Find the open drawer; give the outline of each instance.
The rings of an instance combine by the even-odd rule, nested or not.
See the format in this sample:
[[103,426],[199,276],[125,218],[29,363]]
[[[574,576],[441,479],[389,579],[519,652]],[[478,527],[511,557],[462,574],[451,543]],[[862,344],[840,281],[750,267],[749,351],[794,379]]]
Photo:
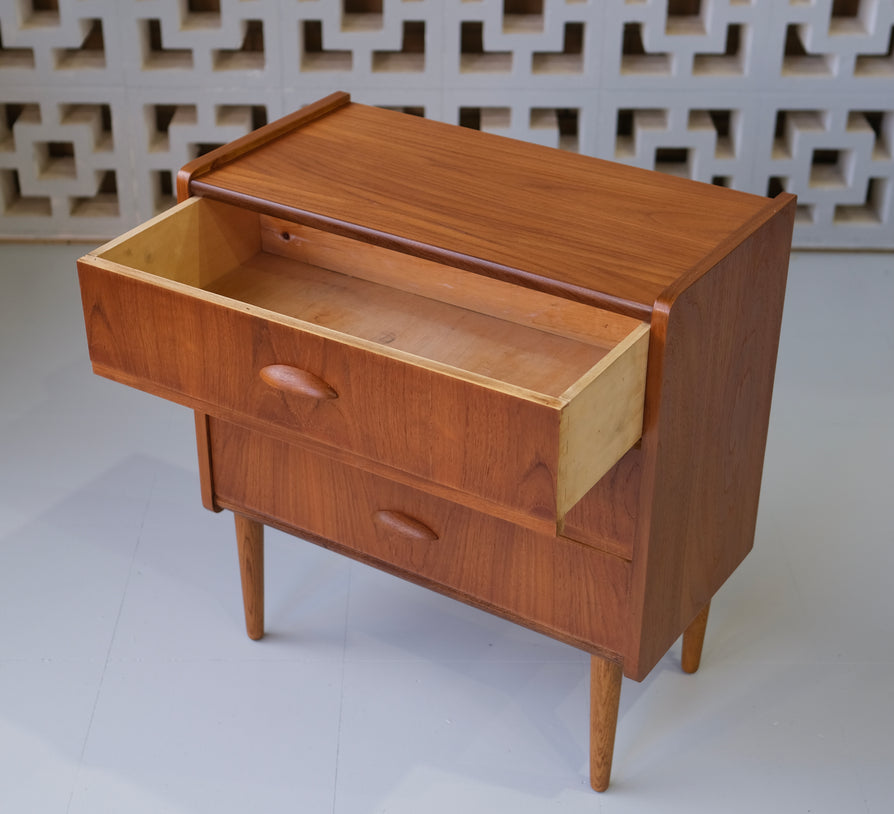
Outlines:
[[319,231],[209,199],[192,198],[78,261],[90,356],[97,373],[296,443],[306,439],[363,468],[388,468],[461,501],[541,530],[550,529],[641,436],[649,326],[634,319],[330,233]]

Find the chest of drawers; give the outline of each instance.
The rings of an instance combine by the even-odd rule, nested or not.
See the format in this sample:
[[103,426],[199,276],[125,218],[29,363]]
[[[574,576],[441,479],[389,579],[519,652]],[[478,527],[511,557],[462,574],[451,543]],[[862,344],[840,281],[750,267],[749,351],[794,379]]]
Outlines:
[[209,509],[234,511],[249,636],[263,634],[263,525],[281,528],[591,652],[591,781],[600,790],[608,786],[621,675],[641,681],[682,633],[684,670],[697,668],[710,599],[752,546],[794,210],[793,196],[764,199],[350,103],[346,94],[335,94],[190,163],[178,175],[178,206],[82,258],[79,273],[90,356],[97,373],[189,406],[195,411],[203,502]]

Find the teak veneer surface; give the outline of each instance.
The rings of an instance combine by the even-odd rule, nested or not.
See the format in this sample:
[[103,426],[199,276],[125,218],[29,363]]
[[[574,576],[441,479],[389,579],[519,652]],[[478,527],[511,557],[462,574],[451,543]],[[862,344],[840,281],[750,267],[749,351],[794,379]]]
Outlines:
[[177,175],[179,206],[78,261],[88,343],[95,372],[195,408],[203,505],[236,512],[247,626],[252,637],[263,634],[263,523],[275,526],[592,652],[591,782],[599,790],[608,785],[621,674],[641,681],[683,633],[685,670],[697,667],[710,599],[748,553],[753,542],[795,203],[785,192],[771,200],[355,104],[339,92],[189,163]]
[[[520,291],[520,307],[506,307],[502,282],[487,280],[484,312],[442,290],[443,277],[417,277],[408,291],[361,277],[366,269],[375,277],[385,249],[362,253],[350,275],[306,263],[269,238],[258,213],[213,200],[194,197],[87,256],[79,262],[89,346],[95,371],[211,414],[234,418],[364,459],[363,468],[388,467],[453,491],[463,503],[496,505],[526,525],[555,533],[565,514],[641,435],[649,328],[643,322],[534,292]],[[594,315],[586,331],[581,327],[580,307]],[[530,326],[527,321],[547,323],[548,331]],[[392,273],[384,262],[382,279]]]
[[263,145],[197,170],[187,183],[190,193],[232,202],[297,222],[355,236],[457,266],[646,318],[658,296],[720,244],[737,240],[770,204],[765,198],[702,184],[353,103],[346,102]]
[[[622,648],[628,625],[628,588],[630,568],[626,561],[567,539],[538,533],[362,471],[269,436],[212,418],[209,422],[213,479],[220,506],[256,516],[265,522],[520,623],[591,652],[616,652]],[[382,511],[401,516],[403,523],[379,523],[375,516]]]

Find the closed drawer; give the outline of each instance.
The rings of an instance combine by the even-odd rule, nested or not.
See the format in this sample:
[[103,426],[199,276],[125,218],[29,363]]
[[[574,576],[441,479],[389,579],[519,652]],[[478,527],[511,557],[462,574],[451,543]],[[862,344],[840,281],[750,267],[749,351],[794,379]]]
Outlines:
[[215,201],[195,197],[80,260],[79,271],[90,355],[96,372],[184,403],[207,413],[276,431],[285,439],[301,437],[365,460],[453,490],[460,501],[506,507],[506,516],[552,532],[567,512],[641,435],[648,327],[633,319],[335,235],[304,228]]
[[353,556],[586,649],[601,649],[623,653],[627,614],[629,562],[562,537],[550,537],[393,482],[244,427],[213,419],[208,422],[215,498],[225,508],[245,512]]

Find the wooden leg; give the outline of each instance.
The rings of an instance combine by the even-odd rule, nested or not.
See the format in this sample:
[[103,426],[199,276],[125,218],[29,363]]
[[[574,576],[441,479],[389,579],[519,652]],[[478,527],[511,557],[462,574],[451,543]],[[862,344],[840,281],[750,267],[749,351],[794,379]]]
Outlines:
[[591,656],[590,726],[590,778],[592,788],[597,791],[605,791],[609,786],[622,678],[622,669],[620,664],[597,656]]
[[710,601],[700,612],[683,633],[683,643],[681,664],[683,671],[690,674],[696,672],[699,667],[710,606]]
[[254,640],[262,639],[264,631],[264,556],[263,549],[264,527],[262,523],[234,513],[247,635]]

